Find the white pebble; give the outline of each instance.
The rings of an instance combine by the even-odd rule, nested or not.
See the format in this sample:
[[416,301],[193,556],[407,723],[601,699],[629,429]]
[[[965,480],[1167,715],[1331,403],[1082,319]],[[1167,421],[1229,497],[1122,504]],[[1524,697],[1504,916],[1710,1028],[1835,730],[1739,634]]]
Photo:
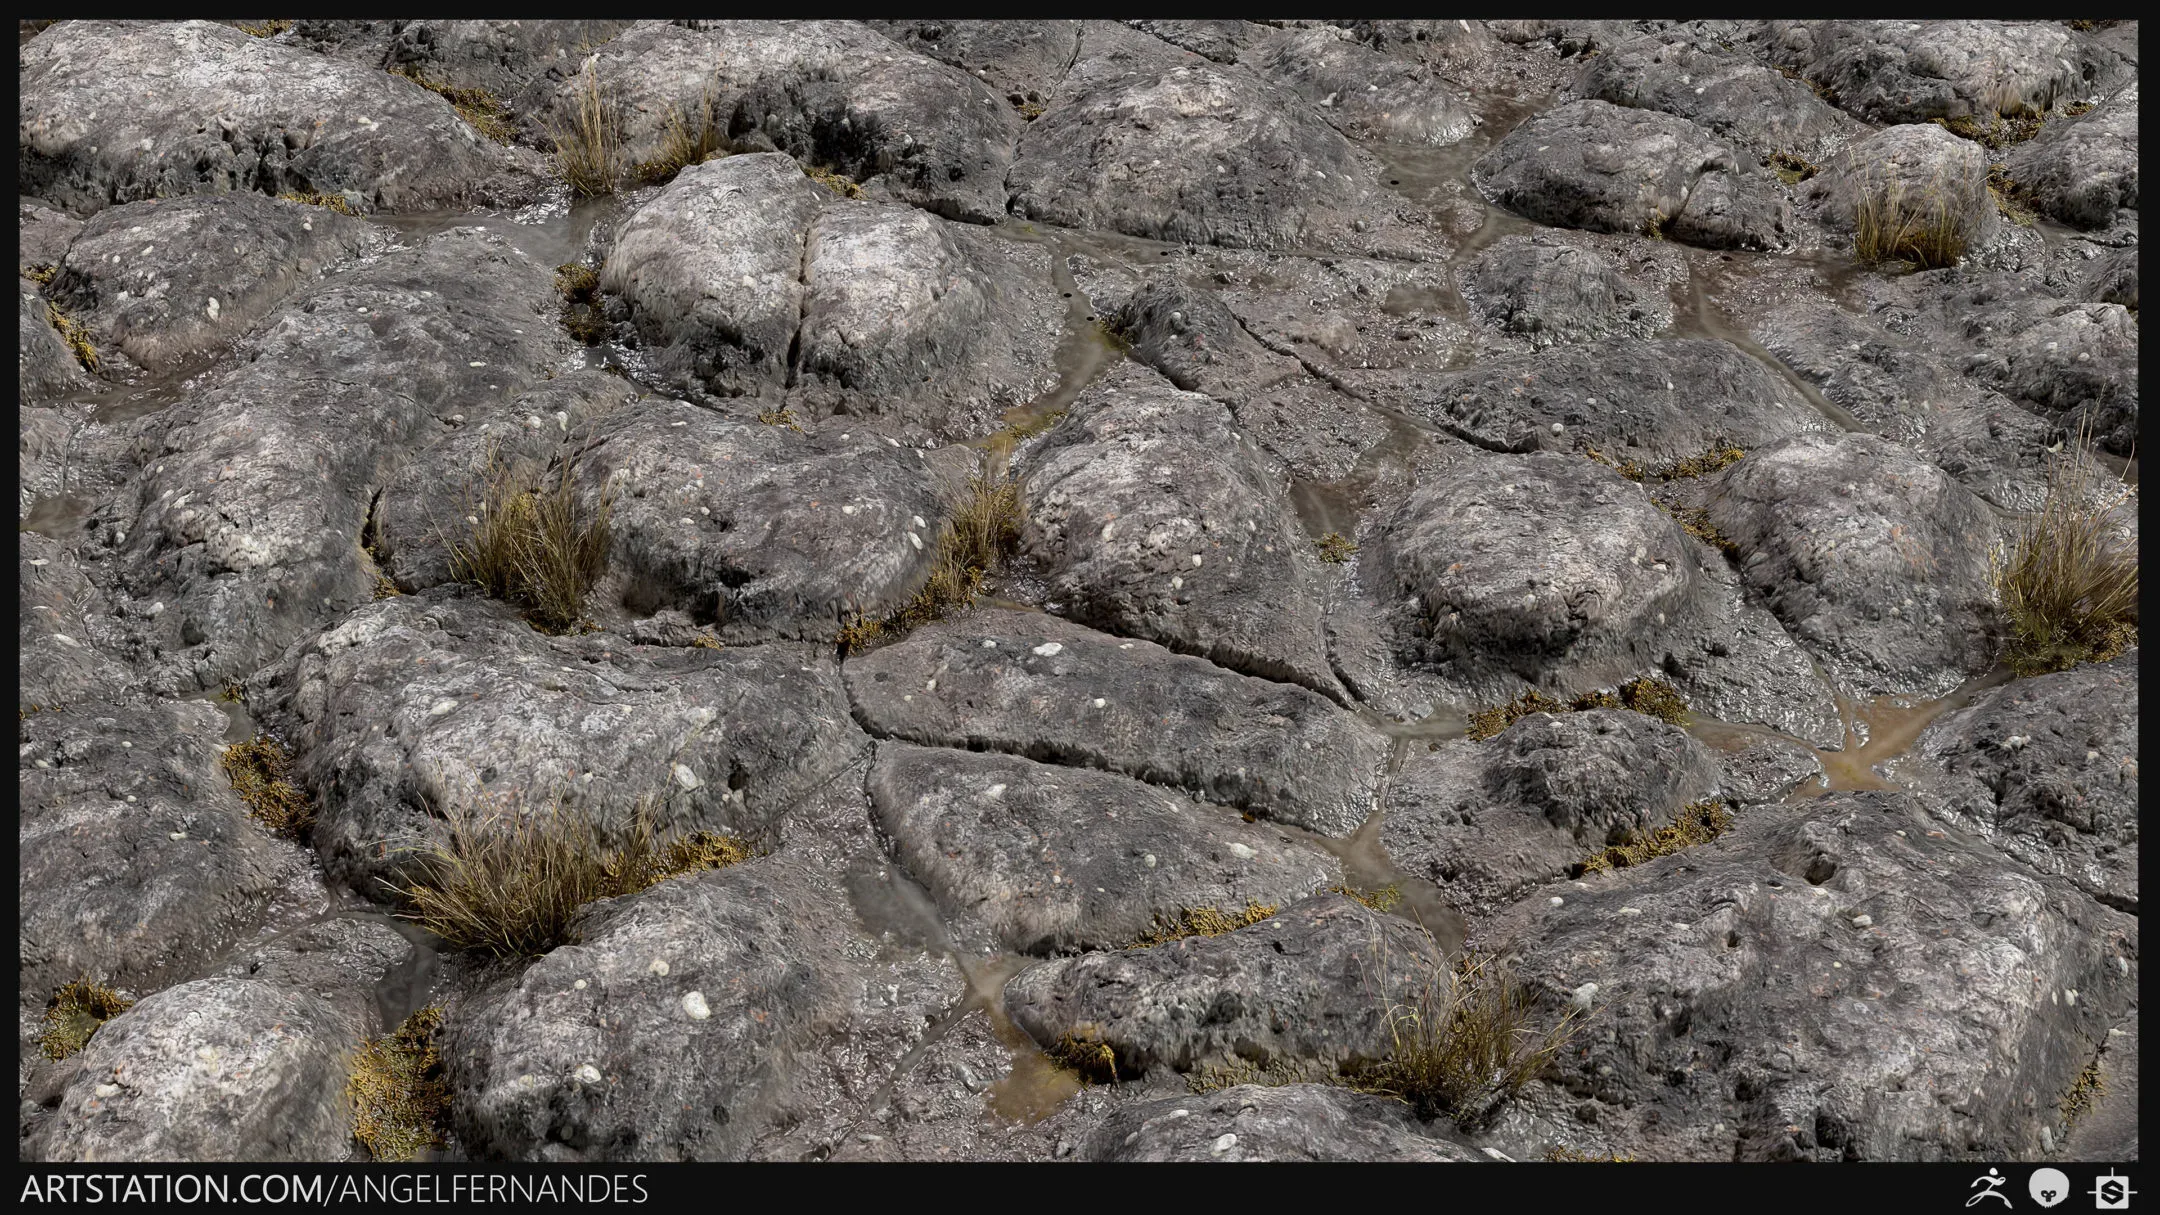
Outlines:
[[184,831],[176,831],[169,834],[169,839],[176,841],[186,840],[188,834]]
[[927,526],[926,521],[919,514],[912,517],[913,525],[919,529],[925,529]]
[[577,979],[572,983],[573,990],[585,990],[588,986],[587,980],[583,979]]
[[648,965],[648,972],[656,976],[663,977],[669,973],[669,964],[663,959],[656,958]]
[[687,1015],[694,1021],[701,1021],[711,1018],[711,1009],[701,992],[693,990],[685,995],[682,1000],[682,1006]]
[[1052,657],[1061,652],[1063,648],[1061,643],[1052,641],[1036,647],[1031,652],[1037,656],[1046,657]]
[[[1226,1133],[1215,1140],[1211,1148],[1212,1153],[1218,1155],[1225,1153],[1237,1144],[1237,1137],[1235,1133]],[[1324,173],[1319,175],[1325,177]]]
[[575,1078],[586,1084],[597,1084],[601,1082],[601,1074],[596,1067],[590,1064],[583,1064],[575,1071]]
[[681,763],[673,764],[672,772],[675,780],[684,790],[694,790],[700,787],[702,781],[688,766]]
[[924,548],[923,543],[919,535],[913,532],[908,532],[907,537],[913,547],[918,551]]
[[470,361],[468,366],[474,368],[485,368],[488,364],[483,361]]
[[996,648],[997,642],[993,639],[986,638],[981,642],[982,648]]
[[1242,860],[1252,859],[1256,854],[1255,850],[1249,846],[1239,842],[1230,842],[1227,847],[1230,853]]
[[457,708],[459,702],[454,699],[445,698],[434,703],[429,709],[428,716],[432,718],[448,714]]
[[1551,426],[1551,432],[1557,435],[1563,433],[1564,429],[1564,425],[1559,422],[1554,422]]
[[209,297],[207,301],[207,306],[206,311],[210,320],[215,321],[218,319],[220,311],[219,301],[214,297]]
[[1549,906],[1558,907],[1563,905],[1565,900],[1560,896],[1554,896],[1549,899]]
[[[1153,854],[1146,854],[1143,858],[1143,865],[1149,869],[1153,869],[1157,867],[1158,863],[1157,857]],[[2119,963],[2122,960],[2118,958]]]
[[1867,914],[1861,914],[1852,918],[1851,922],[1855,927],[1864,928],[1872,926],[1873,922],[1872,917]]
[[1194,554],[1191,558],[1191,564],[1197,568],[1203,566],[1203,557],[1199,554]]
[[1103,698],[1095,698],[1092,702],[1092,707],[1099,709],[1105,708],[1107,701]]
[[858,509],[855,505],[843,505],[841,509],[844,515],[852,516],[857,513]]
[[1621,916],[1638,916],[1642,914],[1641,909],[1634,907],[1621,907],[1617,914]]
[[1599,985],[1595,982],[1586,982],[1572,991],[1571,996],[1571,1004],[1580,1011],[1588,1012],[1599,989]]

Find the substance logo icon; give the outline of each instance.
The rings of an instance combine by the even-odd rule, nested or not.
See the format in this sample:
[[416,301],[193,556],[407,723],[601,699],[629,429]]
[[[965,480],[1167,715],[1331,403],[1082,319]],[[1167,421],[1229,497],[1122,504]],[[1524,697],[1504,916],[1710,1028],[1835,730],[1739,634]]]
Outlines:
[[2129,1198],[2136,1192],[2130,1187],[2129,1178],[2111,1172],[2096,1179],[2092,1191],[2096,1208],[2106,1210],[2120,1210],[2129,1208]]
[[2066,1174],[2054,1168],[2040,1168],[2033,1173],[2029,1181],[2029,1191],[2033,1199],[2043,1208],[2050,1208],[2063,1202],[2069,1193],[2069,1180]]

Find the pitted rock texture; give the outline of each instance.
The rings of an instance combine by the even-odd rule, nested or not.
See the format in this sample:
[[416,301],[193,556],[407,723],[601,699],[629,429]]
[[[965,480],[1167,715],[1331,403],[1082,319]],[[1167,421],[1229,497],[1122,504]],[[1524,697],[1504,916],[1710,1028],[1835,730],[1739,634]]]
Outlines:
[[1124,948],[1191,909],[1212,907],[1234,915],[1252,903],[1281,905],[1331,882],[1335,867],[1325,856],[1266,827],[1245,823],[1235,810],[1138,783],[1125,777],[992,754],[882,742],[868,782],[874,820],[902,866],[922,879],[943,909],[981,918],[1006,948],[1032,953]]
[[1820,162],[1841,145],[1866,133],[1866,127],[1824,101],[1804,82],[1790,78],[1752,58],[1681,30],[1647,34],[1604,49],[1585,64],[1568,89],[1572,96],[1670,113],[1705,126],[1713,135],[1759,157],[1781,152]]
[[1625,278],[1609,261],[1586,249],[1542,239],[1502,243],[1465,269],[1463,291],[1481,318],[1499,330],[1527,338],[1535,348],[1594,340],[1616,334],[1643,339],[1667,327],[1672,320],[1670,302]]
[[2134,81],[2089,114],[2070,123],[2051,127],[2013,152],[2005,164],[2011,179],[2049,215],[2082,228],[2100,228],[2113,223],[2120,209],[2136,210],[2139,204],[2138,173],[2138,84]]
[[1101,1161],[1188,1161],[1480,1162],[1485,1156],[1415,1121],[1403,1104],[1323,1085],[1299,1084],[1279,1087],[1241,1085],[1211,1093],[1134,1103],[1105,1120],[1087,1144],[1087,1159]]
[[2058,100],[2119,79],[2124,66],[2119,57],[2056,22],[1950,20],[1921,22],[1832,21],[1771,21],[1763,29],[1764,50],[1775,63],[1795,69],[1808,81],[1825,89],[1838,106],[1867,122],[1885,124],[1925,122],[1934,118],[2045,110]]

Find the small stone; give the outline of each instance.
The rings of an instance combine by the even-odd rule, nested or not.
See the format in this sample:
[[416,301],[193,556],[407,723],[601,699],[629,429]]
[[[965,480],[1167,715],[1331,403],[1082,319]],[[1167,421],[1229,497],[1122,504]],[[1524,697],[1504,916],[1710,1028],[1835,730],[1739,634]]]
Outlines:
[[587,1084],[599,1084],[602,1078],[600,1073],[596,1067],[589,1063],[580,1066],[574,1074],[576,1079]]
[[1237,1136],[1233,1133],[1226,1133],[1214,1141],[1211,1147],[1211,1153],[1217,1155],[1224,1154],[1237,1144]]
[[1584,1012],[1588,1012],[1599,989],[1599,985],[1594,982],[1586,982],[1572,991],[1570,1003],[1574,1007]]
[[573,982],[572,986],[573,990],[585,990],[588,986],[587,980],[583,979],[578,979]]
[[1256,854],[1253,848],[1240,842],[1232,842],[1227,845],[1227,849],[1232,855],[1244,860],[1252,859]]
[[[1149,869],[1153,869],[1157,867],[1158,863],[1157,857],[1153,854],[1146,854],[1143,858],[1143,865]],[[2119,957],[2118,962],[2123,961]]]
[[1549,899],[1549,906],[1558,907],[1564,905],[1565,899],[1559,896],[1554,896]]
[[1866,914],[1862,914],[1853,917],[1851,921],[1854,927],[1863,928],[1870,927],[1873,923],[1872,917]]
[[700,787],[703,782],[686,764],[677,763],[672,766],[672,773],[676,782],[685,790],[694,790]]
[[169,839],[176,841],[186,840],[188,834],[184,831],[177,831],[169,833]]
[[918,534],[910,532],[906,534],[913,547],[918,551],[924,548],[923,542]]
[[1551,432],[1557,435],[1564,432],[1564,424],[1559,422],[1554,422],[1551,426]]
[[1197,568],[1203,566],[1203,557],[1199,554],[1194,554],[1191,559],[1191,564]]
[[111,1083],[100,1083],[94,1087],[93,1093],[97,1098],[106,1099],[116,1095],[120,1090],[119,1086]]
[[1620,908],[1617,914],[1624,916],[1639,916],[1643,912],[1638,908],[1629,906]]
[[665,977],[669,972],[669,966],[666,960],[655,958],[648,967],[648,972],[654,976]]
[[1061,643],[1052,641],[1033,648],[1032,653],[1037,656],[1044,657],[1052,657],[1061,652],[1063,648]]
[[995,640],[986,638],[981,642],[982,648],[996,648],[997,644]]
[[1095,698],[1092,702],[1092,707],[1099,709],[1105,708],[1107,701],[1103,698]]
[[703,1021],[711,1018],[711,1009],[701,992],[693,990],[685,995],[682,1000],[682,1006],[686,1014],[694,1021]]

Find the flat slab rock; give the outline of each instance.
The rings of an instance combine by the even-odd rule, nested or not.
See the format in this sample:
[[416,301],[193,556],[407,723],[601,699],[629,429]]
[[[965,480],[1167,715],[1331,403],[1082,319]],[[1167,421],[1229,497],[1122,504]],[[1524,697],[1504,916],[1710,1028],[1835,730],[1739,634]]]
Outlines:
[[1743,576],[1784,624],[1853,694],[1941,696],[1993,662],[1993,589],[1986,557],[1997,528],[1988,509],[1947,473],[1897,445],[1868,434],[1831,435],[1802,434],[1761,449],[1723,472],[1709,488],[1707,507],[1712,524],[1739,547]]
[[380,250],[389,242],[381,229],[326,209],[244,192],[191,198],[157,199],[107,208],[89,219],[63,259],[49,288],[54,299],[87,326],[99,350],[117,349],[141,368],[171,370],[243,334],[287,296],[341,263]]
[[1940,778],[1921,782],[1925,793],[1943,804],[1935,812],[2041,872],[2065,877],[2106,905],[2135,914],[2139,905],[2138,722],[2139,686],[2136,650],[2109,662],[2013,682],[1934,722],[1915,744],[1914,757]]
[[1668,239],[1709,248],[1769,250],[1785,245],[1791,210],[1774,178],[1694,123],[1675,115],[1584,99],[1547,110],[1517,126],[1474,165],[1472,179],[1483,195],[1498,205],[1539,223],[1605,232],[1646,233],[1655,230]]
[[214,22],[67,21],[21,46],[21,189],[81,215],[109,204],[152,198],[246,190],[344,193],[349,203],[369,210],[414,211],[479,200],[524,201],[537,192],[540,158],[527,160],[475,133],[443,98],[400,76],[263,39]]
[[1097,1161],[1192,1161],[1481,1162],[1485,1156],[1418,1123],[1404,1104],[1324,1085],[1300,1084],[1277,1087],[1242,1085],[1209,1094],[1169,1098],[1127,1105],[1108,1116],[1086,1143],[1085,1158]]
[[298,772],[320,800],[315,842],[334,874],[359,881],[405,877],[414,850],[443,839],[444,813],[525,814],[545,812],[557,795],[583,804],[605,834],[626,827],[641,798],[654,801],[655,826],[664,831],[728,831],[752,837],[862,752],[865,741],[852,723],[831,657],[808,647],[777,644],[745,648],[647,647],[604,633],[558,639],[539,633],[499,602],[444,590],[375,603],[298,649],[267,680],[279,712],[290,717]]
[[1347,699],[1330,668],[1322,628],[1321,564],[1282,489],[1283,475],[1222,404],[1178,390],[1140,367],[1114,371],[1080,396],[1068,418],[1043,439],[1023,470],[1026,511],[1021,550],[1047,572],[1055,600],[1074,618],[1129,636],[1142,637],[1247,674],[1295,682],[1339,701]]
[[1525,455],[1487,455],[1457,463],[1413,490],[1375,530],[1373,564],[1360,567],[1367,588],[1396,614],[1398,642],[1407,655],[1460,679],[1500,670],[1572,693],[1622,677],[1656,659],[1662,636],[1702,606],[1708,586],[1691,543],[1636,484],[1581,456],[1542,452]]
[[87,976],[131,992],[150,991],[192,975],[269,920],[278,904],[296,901],[312,876],[303,850],[276,838],[250,817],[220,765],[228,718],[208,702],[165,702],[132,706],[88,702],[29,714],[19,725],[19,976],[22,998],[39,1008],[60,985]]
[[1217,803],[1330,835],[1348,834],[1368,815],[1389,747],[1384,737],[1326,699],[1295,685],[1246,677],[1143,641],[1126,641],[1045,614],[986,608],[959,619],[925,626],[902,642],[847,661],[844,675],[860,721],[876,734],[925,744],[999,751],[1054,763],[1103,769],[1191,793]]
[[1616,336],[1644,339],[1671,326],[1671,303],[1662,293],[1633,281],[1598,253],[1541,234],[1525,238],[1504,238],[1462,270],[1462,293],[1480,318],[1502,332],[1523,337],[1537,349]]
[[1579,865],[1604,848],[1647,836],[1675,821],[1685,806],[1720,792],[1723,774],[1714,753],[1676,727],[1628,710],[1589,710],[1525,716],[1488,742],[1446,742],[1437,753],[1413,749],[1391,786],[1379,838],[1385,854],[1410,875],[1433,881],[1464,904],[1490,909],[1512,902],[1538,886],[1563,880]]
[[444,1056],[454,1089],[453,1116],[459,1140],[488,1157],[555,1162],[744,1160],[757,1137],[787,1115],[799,1054],[820,1050],[825,1036],[843,1023],[858,980],[844,951],[853,921],[835,883],[782,857],[766,857],[725,869],[666,881],[639,895],[593,905],[581,916],[581,943],[557,947],[511,980],[467,999],[446,1029]]
[[18,703],[50,708],[82,701],[101,701],[139,689],[139,672],[107,647],[116,626],[107,598],[86,576],[69,542],[26,531],[18,534]]
[[1407,920],[1386,915],[1342,894],[1323,893],[1285,908],[1256,924],[1220,935],[1191,937],[1146,948],[1096,952],[1040,964],[1016,976],[1005,988],[1005,1007],[1015,1023],[1050,1048],[1068,1041],[1107,1046],[1115,1053],[1115,1075],[1132,1080],[1159,1068],[1189,1073],[1208,1065],[1351,1065],[1381,1060],[1393,1049],[1392,1011],[1428,998],[1443,1007],[1451,973],[1433,937]]
[[1211,907],[1235,914],[1252,902],[1277,905],[1295,900],[1336,879],[1331,859],[1264,826],[1245,823],[1235,811],[1108,773],[1038,763],[1017,757],[881,742],[868,785],[874,821],[900,863],[918,878],[947,912],[980,917],[1008,948],[1031,953],[1129,947],[1164,921],[1175,923],[1186,910]]
[[1719,840],[1581,884],[1558,907],[1533,899],[1485,926],[1516,955],[1522,980],[1562,1001],[1573,991],[1591,999],[1592,1019],[1574,1047],[1558,1056],[1559,1085],[1594,1104],[1601,1130],[1648,1158],[1722,1160],[2033,1159],[2043,1153],[2043,1125],[2061,1141],[2059,1101],[2136,998],[2136,921],[1928,817],[1910,794],[1861,792],[1751,809]]

